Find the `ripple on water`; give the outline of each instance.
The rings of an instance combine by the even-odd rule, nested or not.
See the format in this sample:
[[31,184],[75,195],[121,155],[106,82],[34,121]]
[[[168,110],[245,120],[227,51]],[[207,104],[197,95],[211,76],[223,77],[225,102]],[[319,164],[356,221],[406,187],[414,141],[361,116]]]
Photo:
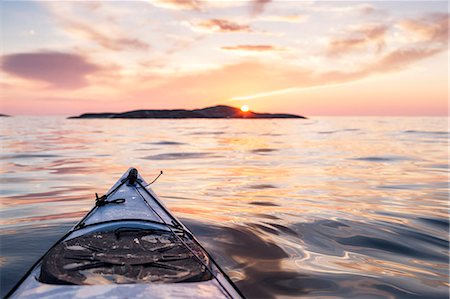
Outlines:
[[249,188],[256,189],[268,189],[277,188],[277,187],[271,184],[258,184],[254,185],[250,185]]
[[417,220],[421,221],[427,224],[437,228],[444,229],[445,231],[449,231],[449,221],[448,219],[438,218],[434,218],[418,217]]
[[186,143],[171,141],[160,141],[156,142],[147,142],[143,144],[159,145],[183,145]]
[[153,160],[171,160],[190,159],[213,158],[221,157],[220,156],[213,154],[205,152],[184,152],[182,153],[171,153],[152,155],[144,157],[142,157],[142,159]]
[[253,201],[248,203],[252,205],[263,206],[279,206],[278,204],[270,202],[258,201]]
[[409,157],[403,156],[369,156],[365,157],[351,158],[351,160],[365,161],[370,162],[395,162],[411,160],[416,160],[414,159]]
[[226,132],[220,131],[214,131],[210,132],[206,131],[203,131],[199,132],[194,132],[189,135],[221,135],[225,133]]
[[409,190],[417,190],[427,188],[429,188],[429,185],[417,183],[418,184],[411,184],[385,185],[381,185],[376,187],[376,188],[383,189],[390,189]]
[[320,131],[319,130],[318,134],[333,134],[341,132],[355,132],[360,131],[360,129],[354,128],[346,128],[348,129],[336,130]]
[[50,154],[35,154],[31,153],[29,154],[24,154],[6,155],[0,155],[0,160],[7,160],[24,159],[43,158],[54,158],[61,157],[60,155]]
[[412,130],[406,130],[402,132],[406,134],[411,134],[428,135],[439,135],[439,136],[443,135],[445,136],[449,134],[449,132],[445,131],[430,131]]
[[[319,220],[312,223],[301,223],[294,225],[293,230],[302,234],[302,239],[306,247],[311,251],[329,255],[336,255],[341,256],[344,250],[347,252],[352,252],[377,257],[386,257],[386,252],[390,253],[391,258],[408,257],[419,259],[430,260],[445,263],[448,261],[448,255],[441,253],[449,248],[449,241],[420,231],[413,227],[394,223],[386,223],[384,229],[374,229],[375,224],[350,221]],[[337,243],[343,246],[336,246]]]
[[273,220],[280,220],[280,218],[274,215],[266,214],[257,213],[253,215],[255,215],[255,217],[259,218],[263,218]]
[[[221,251],[216,250],[213,255],[219,255],[221,259],[233,258],[235,264],[234,268],[242,273],[243,280],[237,281],[238,288],[249,298],[273,298],[280,295],[298,295],[306,294],[305,285],[327,287],[331,287],[332,283],[308,277],[294,271],[288,271],[282,268],[281,261],[289,256],[281,247],[270,241],[263,239],[254,228],[246,226],[221,227],[215,226],[199,227],[199,224],[190,222],[188,226],[201,240],[204,239],[206,244],[215,243],[215,248]],[[276,233],[276,231],[271,229],[267,226],[258,225],[257,227],[269,233]]]
[[258,154],[262,154],[269,153],[277,151],[277,149],[271,148],[257,148],[259,149],[254,149],[250,151],[253,153]]
[[375,249],[408,256],[417,258],[422,256],[421,252],[418,251],[410,247],[401,244],[397,242],[390,241],[383,239],[373,237],[361,236],[355,236],[347,238],[337,238],[336,241],[343,245],[348,245],[352,247],[358,247],[352,251],[360,251],[361,249],[366,250]]
[[299,234],[290,228],[286,226],[280,224],[274,223],[270,223],[266,222],[266,224],[271,226],[278,230],[281,233],[285,233],[285,234],[297,237],[301,237]]
[[[158,193],[173,212],[193,219],[182,219],[249,298],[301,297],[318,298],[448,298],[448,246],[449,220],[443,216],[448,209],[447,118],[438,119],[398,118],[371,119],[317,118],[300,122],[279,120],[247,122],[243,128],[241,121],[163,120],[152,131],[148,131],[147,120],[95,120],[95,127],[90,123],[57,120],[18,118],[5,127],[2,179],[4,190],[2,221],[6,220],[7,228],[0,231],[2,252],[1,296],[5,293],[52,244],[70,228],[68,222],[79,218],[93,203],[88,199],[99,187],[107,189],[130,164],[137,165],[146,178],[150,178],[154,164],[172,174],[158,183]],[[204,223],[198,222],[207,211]]]

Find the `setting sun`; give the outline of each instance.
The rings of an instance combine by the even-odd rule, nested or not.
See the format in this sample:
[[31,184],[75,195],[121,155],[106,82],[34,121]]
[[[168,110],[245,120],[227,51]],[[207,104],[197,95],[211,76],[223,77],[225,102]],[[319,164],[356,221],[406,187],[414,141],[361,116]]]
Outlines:
[[242,112],[248,112],[249,110],[249,106],[247,105],[242,105],[244,106],[240,106],[242,107],[240,108]]

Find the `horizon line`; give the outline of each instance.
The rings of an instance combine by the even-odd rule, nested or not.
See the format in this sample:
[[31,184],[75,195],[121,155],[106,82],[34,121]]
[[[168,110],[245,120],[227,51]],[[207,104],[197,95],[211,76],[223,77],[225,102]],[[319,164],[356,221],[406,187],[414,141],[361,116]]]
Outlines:
[[[309,118],[314,117],[446,117],[450,117],[450,113],[445,115],[427,114],[407,114],[403,115],[395,114],[383,114],[385,115],[377,114],[321,114],[301,115]],[[0,119],[5,119],[17,117],[70,117],[76,115],[62,114],[18,114],[12,115],[14,114],[0,113],[8,116],[0,117]],[[102,113],[109,113],[107,112],[84,112],[87,113],[99,114]],[[153,119],[151,118],[137,118],[140,119]],[[140,110],[151,110],[149,109],[137,109]],[[110,112],[113,113],[122,113],[120,112]],[[179,118],[182,119],[190,119],[188,118]],[[159,110],[165,110],[164,108]],[[275,112],[276,114],[279,112]]]

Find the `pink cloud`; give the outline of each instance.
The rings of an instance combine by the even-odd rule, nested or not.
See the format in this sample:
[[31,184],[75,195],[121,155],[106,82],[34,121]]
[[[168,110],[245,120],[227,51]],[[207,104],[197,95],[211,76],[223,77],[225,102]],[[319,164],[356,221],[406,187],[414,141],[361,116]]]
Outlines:
[[400,22],[399,21],[399,26],[404,29],[419,36],[422,39],[428,41],[442,42],[447,43],[449,34],[448,30],[449,28],[449,13],[433,13],[435,14],[430,14],[418,19],[406,19]]
[[354,51],[363,49],[370,45],[375,44],[378,52],[382,50],[385,43],[384,39],[387,32],[389,28],[387,25],[365,25],[350,31],[347,36],[343,37],[332,38],[329,43],[327,53],[330,56],[339,56],[347,54]]
[[209,19],[201,21],[191,24],[195,27],[212,32],[251,32],[252,30],[250,26],[248,25],[235,22],[224,19]]
[[104,48],[114,51],[133,50],[142,50],[144,51],[150,48],[149,44],[139,39],[116,34],[105,34],[91,26],[77,21],[65,20],[64,24],[67,30],[74,32],[86,38],[95,42]]
[[295,14],[291,15],[268,15],[262,16],[257,19],[258,21],[273,22],[295,23],[299,23],[304,22],[309,18],[309,16],[305,14]]
[[[393,24],[384,24],[380,25],[368,24],[349,31],[345,37],[337,37],[330,39],[327,50],[328,56],[342,56],[358,50],[364,50],[374,44],[378,53],[384,48],[386,36],[388,32],[391,28]],[[443,44],[448,44],[449,13],[432,13],[419,18],[401,20],[397,22],[398,26],[410,34],[414,34],[418,37],[415,43],[409,46],[424,49],[423,53],[427,53],[430,47],[434,47],[436,43]]]
[[152,0],[151,2],[154,6],[172,9],[181,10],[201,10],[203,5],[202,1],[194,0]]
[[281,51],[285,51],[286,49],[284,48],[271,45],[237,45],[235,46],[225,46],[221,47],[221,49],[229,51],[241,51],[260,52],[264,52]]
[[252,7],[252,12],[254,15],[259,14],[263,12],[266,5],[272,1],[273,0],[253,0]]
[[73,54],[53,52],[38,52],[34,53],[22,53],[5,55],[1,57],[1,69],[5,72],[18,77],[26,79],[46,82],[57,88],[62,88],[73,89],[83,87],[87,85],[86,76],[94,73],[100,70],[99,66],[89,63],[84,57]]
[[403,69],[404,67],[416,62],[435,55],[442,52],[446,50],[446,47],[436,47],[434,48],[403,48],[395,50],[389,53],[382,57],[375,63],[370,66],[368,70],[372,72],[384,72]]

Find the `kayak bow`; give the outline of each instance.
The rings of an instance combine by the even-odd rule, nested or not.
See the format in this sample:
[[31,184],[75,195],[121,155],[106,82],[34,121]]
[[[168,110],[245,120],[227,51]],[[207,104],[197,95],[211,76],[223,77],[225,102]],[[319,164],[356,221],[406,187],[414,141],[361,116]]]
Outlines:
[[172,298],[176,297],[191,298],[243,298],[242,294],[186,227],[166,209],[135,168],[130,168],[106,194],[96,199],[96,204],[91,211],[54,245],[35,264],[7,296],[14,298],[112,298]]

